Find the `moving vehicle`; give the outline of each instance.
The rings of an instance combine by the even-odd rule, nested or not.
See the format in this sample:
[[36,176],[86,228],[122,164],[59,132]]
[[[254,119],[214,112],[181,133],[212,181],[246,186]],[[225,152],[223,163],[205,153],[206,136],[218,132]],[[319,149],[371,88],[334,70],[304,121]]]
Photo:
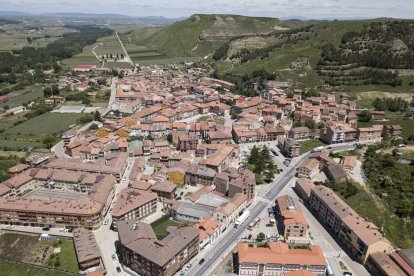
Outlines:
[[249,217],[250,213],[250,211],[246,211],[236,220],[235,224],[235,228],[237,228],[244,223],[245,220]]
[[260,218],[256,218],[254,221],[249,224],[248,229],[249,230],[253,230],[259,223],[261,219]]
[[318,146],[320,147],[317,147],[311,150],[312,153],[317,152],[319,152],[323,149],[325,148],[322,146]]
[[199,261],[199,265],[202,265],[205,261],[205,259],[203,258]]

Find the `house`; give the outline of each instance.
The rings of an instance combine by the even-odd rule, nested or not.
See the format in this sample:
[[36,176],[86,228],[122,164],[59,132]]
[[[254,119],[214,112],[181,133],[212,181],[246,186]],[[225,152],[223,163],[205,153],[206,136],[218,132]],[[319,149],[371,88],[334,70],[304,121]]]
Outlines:
[[373,110],[375,111],[371,111],[373,121],[374,120],[384,120],[385,118],[385,112],[383,111],[379,111]]
[[214,210],[213,217],[219,222],[225,225],[226,228],[232,226],[230,225],[234,224],[237,219],[247,207],[247,196],[239,193],[240,194],[235,195],[229,202],[225,203],[219,207]]
[[329,144],[332,144],[348,142],[352,142],[356,140],[357,132],[357,130],[347,124],[335,122],[331,122],[333,123],[328,124],[325,129],[321,129],[320,135],[320,139],[324,141]]
[[401,137],[402,131],[402,127],[399,125],[388,125],[390,126],[384,125],[383,128],[382,132],[382,136],[386,138],[397,138]]
[[214,218],[212,217],[206,217],[204,218],[200,218],[196,224],[195,223],[194,227],[200,230],[199,239],[200,243],[200,247],[201,249],[205,247],[206,245],[211,244],[221,235],[224,230],[225,229],[223,225]]
[[283,233],[284,236],[290,238],[299,237],[303,238],[307,237],[308,229],[308,224],[301,210],[298,200],[290,196],[287,195],[276,198],[276,210],[277,217],[279,221],[278,225],[281,231],[278,233]]
[[291,138],[292,138],[298,141],[301,140],[305,140],[309,139],[310,133],[310,132],[309,128],[305,127],[293,127],[289,132],[288,137]]
[[313,158],[309,158],[299,167],[297,173],[298,177],[308,178],[310,179],[314,177],[319,171],[319,162],[317,159]]
[[363,142],[377,142],[381,140],[382,130],[383,132],[383,126],[381,126],[375,125],[370,127],[364,128],[358,128],[357,131],[357,135],[356,137],[358,141]]
[[93,232],[87,229],[83,228],[75,228],[73,231],[73,240],[78,263],[81,270],[85,270],[92,267],[101,266],[102,260],[99,248],[94,236]]
[[324,167],[324,169],[325,173],[329,180],[330,180],[337,183],[346,181],[347,177],[347,175],[345,171],[342,167],[341,165],[335,163],[331,163]]
[[341,163],[342,167],[346,170],[352,172],[356,166],[357,164],[357,157],[355,156],[346,156],[342,158]]
[[157,194],[159,199],[159,200],[163,201],[165,199],[173,199],[175,198],[175,194],[177,187],[174,183],[167,181],[161,181],[163,182],[158,182],[151,186],[151,191]]
[[279,141],[279,146],[281,150],[281,151],[285,156],[292,157],[296,157],[300,155],[301,151],[301,146],[296,140],[292,138],[288,138],[283,141]]

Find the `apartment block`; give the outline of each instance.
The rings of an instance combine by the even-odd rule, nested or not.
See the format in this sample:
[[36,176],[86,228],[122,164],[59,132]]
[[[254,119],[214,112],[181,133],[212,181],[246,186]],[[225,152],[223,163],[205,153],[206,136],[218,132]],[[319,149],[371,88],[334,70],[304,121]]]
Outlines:
[[278,225],[281,226],[280,229],[284,236],[289,238],[294,237],[307,237],[308,225],[306,220],[301,210],[298,200],[290,196],[287,195],[276,198],[276,208],[279,222]]

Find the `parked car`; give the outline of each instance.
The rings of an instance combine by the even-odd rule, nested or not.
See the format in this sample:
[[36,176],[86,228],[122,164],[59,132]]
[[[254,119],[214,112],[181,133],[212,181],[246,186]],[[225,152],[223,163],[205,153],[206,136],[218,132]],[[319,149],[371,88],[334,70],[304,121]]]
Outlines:
[[109,220],[107,218],[106,220],[105,218],[104,225],[108,225]]
[[187,271],[191,269],[192,265],[190,264],[188,264],[185,269]]
[[332,146],[328,146],[327,149],[333,149],[333,147]]
[[202,265],[205,261],[205,259],[203,258],[199,261],[199,265]]
[[116,270],[119,274],[121,272],[121,268],[118,266],[117,265]]
[[352,276],[352,273],[350,272],[343,272],[343,276]]
[[5,228],[10,229],[14,227],[14,225],[7,224],[6,226],[5,224]]
[[43,226],[42,231],[49,231],[50,229],[50,227],[44,227]]

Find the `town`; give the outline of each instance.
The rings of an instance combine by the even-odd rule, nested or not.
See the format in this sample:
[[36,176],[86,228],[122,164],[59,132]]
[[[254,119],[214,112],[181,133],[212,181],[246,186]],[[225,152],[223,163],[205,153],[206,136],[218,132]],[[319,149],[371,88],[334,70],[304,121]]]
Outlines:
[[[258,96],[248,97],[232,93],[235,84],[211,77],[212,69],[209,65],[189,62],[182,66],[137,66],[132,69],[117,69],[117,76],[106,75],[112,70],[81,64],[73,67],[74,73],[60,78],[58,89],[84,91],[94,84],[110,88],[109,102],[104,106],[85,111],[85,106],[66,105],[64,96],[51,94],[44,101],[63,113],[92,113],[94,118],[63,133],[61,140],[49,150],[33,150],[24,162],[9,168],[11,178],[0,184],[0,219],[2,231],[38,233],[45,239],[55,239],[60,236],[73,238],[79,269],[86,275],[214,275],[225,275],[230,270],[239,275],[414,275],[413,249],[399,249],[383,235],[381,227],[362,217],[337,194],[341,188],[352,194],[355,183],[365,184],[359,152],[383,141],[395,141],[401,148],[402,126],[381,124],[358,128],[358,119],[363,112],[352,99],[342,98],[339,104],[336,93],[321,92],[318,96],[308,96],[305,90],[295,89],[291,94],[289,83],[268,80],[262,90],[256,87]],[[384,112],[373,112],[376,121],[384,119]],[[7,113],[19,114],[20,109],[15,108]]]

